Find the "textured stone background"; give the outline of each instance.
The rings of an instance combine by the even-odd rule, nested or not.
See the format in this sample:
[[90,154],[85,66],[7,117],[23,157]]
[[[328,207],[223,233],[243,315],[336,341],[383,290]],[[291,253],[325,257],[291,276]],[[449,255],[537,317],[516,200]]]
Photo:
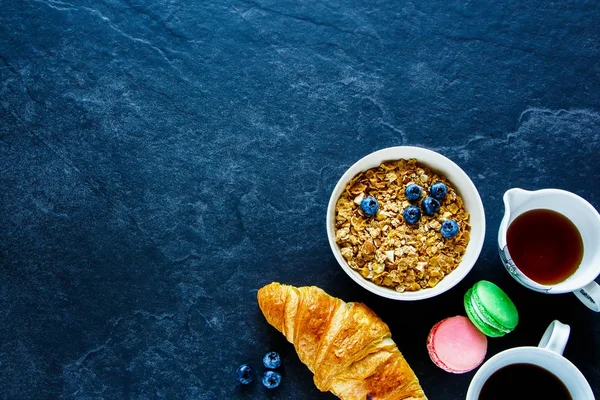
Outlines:
[[[430,327],[441,318],[463,313],[461,299],[465,290],[482,277],[499,283],[515,300],[523,320],[514,333],[489,342],[489,356],[512,346],[536,344],[547,324],[556,318],[572,326],[572,340],[565,353],[583,372],[600,397],[600,316],[584,308],[573,295],[547,296],[526,291],[505,274],[496,251],[495,236],[503,210],[501,195],[510,187],[536,188],[557,187],[578,193],[600,208],[600,5],[594,0],[548,2],[530,1],[345,1],[231,0],[219,1],[135,0],[0,0],[0,399],[333,399],[332,394],[320,394],[290,345],[264,321],[255,301],[257,288],[274,280],[299,285],[315,284],[344,299],[366,301],[391,327],[394,337],[432,400],[463,399],[473,373],[454,376],[435,368],[426,355],[425,340]],[[480,189],[489,228],[481,257],[465,281],[439,298],[415,303],[402,303],[375,298],[350,280],[335,263],[325,235],[325,209],[331,190],[345,169],[365,154],[384,147],[401,144],[422,146],[441,152],[461,165]],[[270,394],[259,385],[241,389],[233,379],[236,366],[248,361],[260,366],[261,354],[274,348],[284,357],[284,383]]]

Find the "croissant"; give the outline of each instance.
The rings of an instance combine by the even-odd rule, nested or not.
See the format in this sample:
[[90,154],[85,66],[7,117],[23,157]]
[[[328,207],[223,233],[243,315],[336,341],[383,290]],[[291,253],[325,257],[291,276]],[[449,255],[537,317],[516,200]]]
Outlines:
[[293,344],[301,361],[313,372],[315,385],[323,392],[330,391],[343,400],[416,400],[427,399],[416,376],[392,340],[389,328],[374,312],[362,303],[347,303],[326,293],[322,289],[315,287],[295,287],[274,282],[258,290],[258,304],[268,322],[285,335],[288,341]]

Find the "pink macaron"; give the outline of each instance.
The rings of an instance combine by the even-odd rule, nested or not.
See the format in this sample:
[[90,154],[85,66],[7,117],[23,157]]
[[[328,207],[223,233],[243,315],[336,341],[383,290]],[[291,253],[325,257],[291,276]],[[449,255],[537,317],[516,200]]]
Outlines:
[[443,320],[434,325],[429,334],[427,340],[427,347],[430,357],[434,364],[445,371],[457,374],[467,372],[472,370],[479,366],[483,361],[485,357],[487,349],[487,338],[482,332],[478,330],[468,318],[463,316],[455,316]]

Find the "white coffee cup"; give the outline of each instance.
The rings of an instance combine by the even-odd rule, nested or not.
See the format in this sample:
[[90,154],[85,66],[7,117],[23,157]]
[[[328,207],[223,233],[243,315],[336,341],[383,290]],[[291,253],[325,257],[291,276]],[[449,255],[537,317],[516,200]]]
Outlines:
[[[545,189],[534,191],[527,191],[516,187],[507,191],[504,196],[505,213],[500,225],[498,235],[498,243],[500,256],[505,267],[512,277],[524,286],[535,291],[549,294],[574,293],[588,308],[600,313],[600,286],[594,280],[600,273],[600,215],[591,204],[581,197],[567,191],[556,189]],[[507,232],[510,225],[517,217],[526,212],[534,209],[547,209],[555,211],[567,217],[576,226],[582,237],[584,250],[583,258],[577,270],[563,282],[551,285],[544,285],[534,281],[525,275],[512,260],[507,244]]]
[[[482,389],[488,378],[498,370],[508,365],[526,363],[541,367],[555,375],[565,386],[574,400],[595,400],[594,394],[589,384],[581,372],[568,360],[562,356],[570,334],[570,326],[555,320],[549,325],[537,347],[519,347],[506,350],[494,356],[481,366],[471,381],[465,400],[477,400]],[[519,389],[515,388],[515,393]]]

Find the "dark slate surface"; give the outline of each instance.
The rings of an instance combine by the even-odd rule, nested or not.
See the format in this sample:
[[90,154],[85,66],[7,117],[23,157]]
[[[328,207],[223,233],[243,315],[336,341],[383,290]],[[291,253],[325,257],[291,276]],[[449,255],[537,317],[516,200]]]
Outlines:
[[[496,251],[495,235],[503,212],[501,196],[509,187],[558,187],[578,193],[600,208],[600,64],[600,7],[596,1],[413,2],[405,1],[300,1],[1,0],[0,21],[0,399],[333,399],[332,394],[318,392],[291,346],[263,320],[255,300],[257,288],[274,280],[299,285],[316,285],[345,300],[366,301],[390,326],[394,336],[431,399],[463,399],[473,373],[455,376],[439,370],[429,361],[424,344],[429,328],[441,318],[464,313],[460,301],[465,290],[482,277],[498,283],[515,299],[523,320],[516,331],[504,338],[489,340],[489,356],[512,346],[535,345],[549,321],[556,318],[572,326],[572,339],[564,354],[582,370],[600,397],[600,316],[581,306],[573,295],[547,296],[526,291],[505,274]],[[401,144],[422,146],[441,152],[461,165],[479,188],[486,210],[488,228],[484,248],[476,267],[461,284],[437,299],[408,304],[375,298],[350,280],[335,263],[325,235],[325,209],[331,190],[345,169],[361,156],[384,147]],[[241,389],[234,380],[234,370],[242,361],[259,365],[262,354],[271,349],[283,353],[283,386],[269,394],[259,385]]]

